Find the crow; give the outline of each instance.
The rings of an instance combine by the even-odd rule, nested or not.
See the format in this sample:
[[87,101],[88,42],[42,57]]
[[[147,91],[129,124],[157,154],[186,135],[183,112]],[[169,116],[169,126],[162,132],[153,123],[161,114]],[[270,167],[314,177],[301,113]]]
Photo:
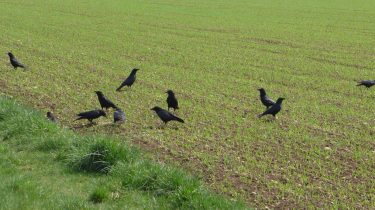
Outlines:
[[258,114],[258,118],[260,118],[265,115],[269,115],[268,114],[275,116],[273,117],[276,117],[276,115],[282,108],[282,101],[286,98],[278,98],[275,104],[273,105],[263,113],[259,115]]
[[260,99],[263,105],[267,107],[266,109],[267,109],[271,106],[275,104],[275,103],[272,99],[267,96],[265,90],[262,88],[261,88],[257,90],[261,91],[260,92]]
[[116,109],[113,116],[114,116],[114,123],[121,122],[125,122],[125,114],[120,108],[116,108]]
[[177,98],[175,96],[174,92],[172,90],[168,90],[166,93],[168,94],[167,101],[166,99],[168,106],[168,112],[170,108],[173,108],[175,112],[176,109],[179,109],[178,104]]
[[107,111],[110,108],[116,109],[117,107],[113,102],[106,98],[102,92],[100,91],[95,91],[96,95],[97,94],[99,102],[103,110],[104,107]]
[[23,64],[19,62],[11,52],[8,52],[8,54],[10,61],[11,65],[15,68],[13,69],[17,69],[18,67],[22,68],[26,68]]
[[358,86],[362,86],[362,85],[368,88],[373,87],[371,86],[375,85],[375,80],[361,80],[363,81],[359,81],[357,85]]
[[151,109],[151,110],[155,111],[159,118],[166,124],[170,121],[177,121],[183,123],[184,123],[184,120],[181,119],[175,116],[166,110],[163,109],[157,106],[156,106]]
[[54,116],[52,112],[47,112],[47,117],[50,121],[55,122],[57,122],[57,118]]
[[95,110],[84,112],[77,114],[77,116],[79,116],[75,121],[83,119],[87,119],[91,123],[93,123],[93,120],[98,118],[102,116],[106,117],[106,113],[102,110],[98,109],[96,110]]
[[122,83],[116,90],[116,91],[120,91],[122,87],[123,88],[125,86],[131,87],[135,81],[136,79],[136,74],[139,69],[135,68],[131,71],[130,75],[122,82]]

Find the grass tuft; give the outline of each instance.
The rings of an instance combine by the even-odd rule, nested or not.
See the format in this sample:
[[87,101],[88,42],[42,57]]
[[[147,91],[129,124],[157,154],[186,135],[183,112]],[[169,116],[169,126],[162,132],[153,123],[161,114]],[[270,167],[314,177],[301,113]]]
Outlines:
[[172,194],[184,186],[194,186],[193,189],[200,186],[199,181],[189,176],[184,175],[181,171],[171,167],[165,165],[155,164],[150,162],[146,160],[142,160],[133,164],[122,165],[124,172],[121,176],[123,179],[122,184],[126,187],[139,190],[149,191],[154,193],[157,195],[167,195]]
[[100,203],[104,202],[107,198],[108,199],[109,195],[109,191],[106,188],[102,187],[98,187],[100,188],[96,188],[90,196],[90,201],[92,201],[94,203]]
[[108,173],[115,164],[119,161],[128,161],[130,158],[131,152],[118,144],[114,142],[106,140],[99,140],[91,145],[88,152],[75,155],[75,157],[71,163],[74,168],[79,171],[82,171],[98,173],[104,173],[104,174]]

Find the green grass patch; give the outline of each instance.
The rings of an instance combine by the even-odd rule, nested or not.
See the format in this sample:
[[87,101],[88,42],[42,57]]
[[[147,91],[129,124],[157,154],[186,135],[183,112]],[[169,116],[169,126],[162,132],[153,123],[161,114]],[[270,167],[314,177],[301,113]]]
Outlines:
[[0,96],[0,115],[5,117],[0,122],[0,177],[2,181],[0,185],[0,201],[6,209],[23,209],[30,205],[39,209],[89,209],[96,205],[100,205],[104,208],[141,208],[164,209],[216,209],[246,209],[244,205],[238,202],[230,201],[226,197],[216,196],[214,203],[209,197],[215,196],[204,187],[200,181],[175,168],[156,163],[142,157],[137,149],[115,139],[102,136],[81,136],[47,121],[44,116],[34,110],[25,108],[6,98]]

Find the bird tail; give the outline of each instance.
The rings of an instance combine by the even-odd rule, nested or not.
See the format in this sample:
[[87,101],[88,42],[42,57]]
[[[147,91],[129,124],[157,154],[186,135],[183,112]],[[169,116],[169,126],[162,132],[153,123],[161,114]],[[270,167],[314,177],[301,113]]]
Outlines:
[[75,121],[83,119],[83,117],[78,117],[78,118],[73,121]]
[[123,86],[122,85],[120,86],[116,89],[116,91],[120,91],[120,90]]
[[26,66],[22,64],[22,65],[19,66],[19,67],[24,69],[25,70],[29,70],[28,66]]
[[184,120],[180,119],[182,118],[175,117],[175,120],[179,122],[184,123]]

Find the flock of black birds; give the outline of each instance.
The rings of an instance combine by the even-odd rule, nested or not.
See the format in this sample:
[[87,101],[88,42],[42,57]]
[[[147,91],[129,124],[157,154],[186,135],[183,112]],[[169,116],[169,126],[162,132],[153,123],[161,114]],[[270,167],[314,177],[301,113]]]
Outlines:
[[[106,111],[111,108],[114,109],[113,117],[114,123],[125,122],[126,117],[124,112],[110,100],[100,91],[95,91],[99,102],[102,109],[97,109],[89,111],[83,112],[77,114],[78,118],[75,121],[83,119],[87,119],[90,123],[93,123],[93,120],[103,116],[107,117]],[[162,121],[166,124],[170,121],[176,121],[184,123],[184,120],[172,114],[169,110],[171,108],[175,109],[173,110],[179,109],[178,105],[178,101],[173,91],[169,89],[166,93],[168,94],[167,101],[168,106],[168,111],[163,109],[160,107],[156,106],[151,109],[155,112]],[[134,68],[129,75],[121,84],[115,91],[120,91],[125,86],[130,88],[136,80],[136,74],[139,70],[138,68]],[[14,55],[10,52],[8,52],[9,59],[11,64],[15,69],[20,68],[26,68],[26,66],[19,62]],[[52,112],[47,112],[47,118],[53,122],[57,122],[57,118],[53,114]]]
[[[123,122],[125,121],[125,113],[117,106],[110,100],[104,96],[104,94],[100,91],[95,91],[96,95],[97,93],[98,100],[102,109],[100,110],[95,110],[84,112],[78,114],[79,117],[76,120],[86,119],[92,123],[93,123],[93,120],[102,116],[106,117],[106,113],[104,109],[107,111],[111,108],[115,110],[113,115],[114,123]],[[168,111],[161,108],[155,105],[151,110],[155,111],[161,120],[166,124],[170,121],[177,121],[183,123],[185,122]],[[134,68],[129,75],[121,84],[115,91],[119,91],[126,86],[130,88],[136,80],[136,73],[140,69]],[[168,90],[166,93],[169,95],[167,99],[168,109],[171,108],[178,109],[178,102],[172,90]]]
[[[93,120],[98,118],[102,116],[106,117],[107,115],[104,109],[107,111],[111,108],[114,109],[114,123],[123,122],[125,121],[125,113],[111,101],[107,98],[104,95],[101,91],[95,91],[102,109],[98,109],[84,112],[77,114],[78,118],[75,120],[87,119],[91,123],[93,123]],[[167,101],[168,106],[168,110],[163,109],[158,106],[153,107],[151,110],[155,111],[159,118],[166,124],[170,121],[177,121],[183,123],[185,121],[169,112],[170,108],[173,108],[173,110],[179,109],[178,102],[177,98],[172,90],[168,90],[166,93],[168,94]],[[276,102],[267,96],[265,89],[261,88],[257,90],[259,90],[260,94],[260,99],[263,105],[266,106],[266,110],[261,114],[257,116],[260,118],[266,115],[272,115],[274,118],[281,111],[282,107],[282,103],[285,98],[279,97]],[[140,69],[134,68],[129,75],[121,84],[115,91],[119,91],[126,86],[130,88],[136,80],[136,73]],[[10,52],[8,52],[9,59],[11,64],[15,69],[20,68],[28,68],[17,60],[15,56]],[[364,86],[369,88],[375,85],[375,80],[363,80],[358,82],[357,86]],[[47,118],[52,121],[56,123],[57,119],[51,112],[47,112]]]

